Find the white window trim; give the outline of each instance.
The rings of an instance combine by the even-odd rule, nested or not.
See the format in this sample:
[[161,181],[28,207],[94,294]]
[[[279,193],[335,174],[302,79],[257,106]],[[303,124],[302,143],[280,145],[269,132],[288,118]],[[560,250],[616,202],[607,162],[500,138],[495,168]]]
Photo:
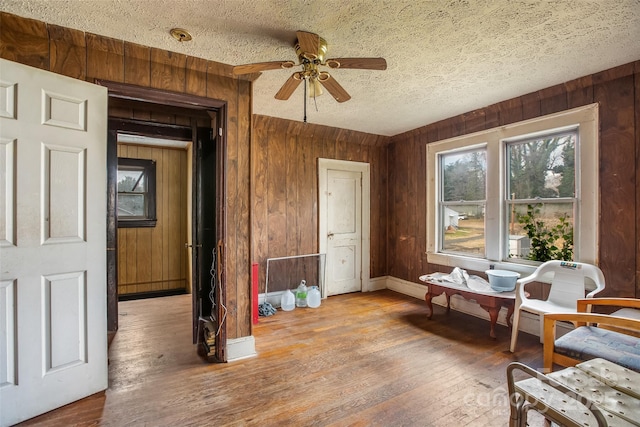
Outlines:
[[[506,228],[503,224],[506,200],[505,193],[506,182],[503,178],[506,168],[504,152],[507,141],[518,137],[544,135],[551,130],[566,129],[578,126],[579,132],[579,142],[576,151],[577,164],[576,184],[578,207],[578,213],[573,234],[580,237],[574,250],[578,261],[597,265],[598,247],[599,204],[598,103],[474,133],[427,144],[427,228],[427,259],[429,263],[480,271],[487,270],[492,266],[528,274],[536,268],[531,262],[501,261],[507,239],[504,235]],[[487,147],[487,188],[485,217],[486,249],[486,259],[456,254],[437,253],[439,242],[437,205],[439,182],[438,169],[438,154],[473,147]]]

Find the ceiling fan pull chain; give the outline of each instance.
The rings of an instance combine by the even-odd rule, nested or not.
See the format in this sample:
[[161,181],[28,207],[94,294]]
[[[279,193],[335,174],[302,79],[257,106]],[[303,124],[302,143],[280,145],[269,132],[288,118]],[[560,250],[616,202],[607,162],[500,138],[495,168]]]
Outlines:
[[304,123],[307,123],[307,80],[308,79],[304,78],[304,96],[303,94],[304,100]]

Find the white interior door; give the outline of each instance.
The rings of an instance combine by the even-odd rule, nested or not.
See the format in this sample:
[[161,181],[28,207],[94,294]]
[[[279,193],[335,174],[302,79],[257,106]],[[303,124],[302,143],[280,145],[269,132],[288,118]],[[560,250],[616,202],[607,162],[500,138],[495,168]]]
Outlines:
[[0,426],[11,425],[105,389],[107,385],[106,263],[106,168],[107,92],[105,88],[16,63],[0,59],[0,390]]
[[363,290],[363,279],[368,276],[368,202],[368,185],[368,164],[320,159],[319,165],[320,207],[319,219],[320,223],[320,252],[326,253],[325,295],[329,296]]

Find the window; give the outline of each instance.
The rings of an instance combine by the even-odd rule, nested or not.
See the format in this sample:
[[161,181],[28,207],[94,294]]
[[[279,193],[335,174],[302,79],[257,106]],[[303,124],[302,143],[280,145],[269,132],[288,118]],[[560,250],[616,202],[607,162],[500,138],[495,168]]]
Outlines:
[[441,246],[443,252],[466,254],[484,257],[485,253],[485,230],[484,219],[486,199],[486,151],[483,147],[466,151],[457,151],[441,154],[439,167],[441,175],[442,186],[440,190],[439,213]]
[[537,264],[548,259],[563,259],[595,263],[597,256],[598,195],[597,104],[480,132],[433,143],[427,145],[427,258],[428,262],[483,271],[491,265],[525,273],[533,270]]
[[156,203],[155,199],[156,171],[156,166],[155,161],[142,159],[118,158],[117,203],[117,207],[118,227],[154,227],[156,224]]
[[573,260],[573,238],[574,220],[577,204],[575,182],[575,148],[579,130],[575,128],[558,134],[544,135],[519,141],[506,142],[507,181],[506,202],[509,222],[508,229],[508,257],[541,261],[556,259],[569,261]]

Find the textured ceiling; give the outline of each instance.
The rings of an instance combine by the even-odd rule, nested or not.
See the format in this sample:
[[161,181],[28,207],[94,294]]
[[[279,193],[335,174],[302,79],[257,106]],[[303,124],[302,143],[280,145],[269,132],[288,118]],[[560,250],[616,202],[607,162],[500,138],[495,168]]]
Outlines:
[[[640,59],[640,0],[431,0],[172,0],[0,0],[0,10],[72,28],[233,65],[278,60],[297,60],[293,46],[296,29],[316,33],[328,42],[328,57],[385,57],[388,64],[387,71],[331,70],[331,74],[353,96],[349,102],[338,103],[327,93],[308,103],[308,122],[383,135],[393,135],[504,100]],[[254,83],[253,113],[303,121],[303,90],[301,85],[287,102],[275,100],[273,96],[289,76],[291,70],[265,71]],[[180,43],[170,37],[169,30],[174,27],[186,28],[193,36],[193,41]]]

